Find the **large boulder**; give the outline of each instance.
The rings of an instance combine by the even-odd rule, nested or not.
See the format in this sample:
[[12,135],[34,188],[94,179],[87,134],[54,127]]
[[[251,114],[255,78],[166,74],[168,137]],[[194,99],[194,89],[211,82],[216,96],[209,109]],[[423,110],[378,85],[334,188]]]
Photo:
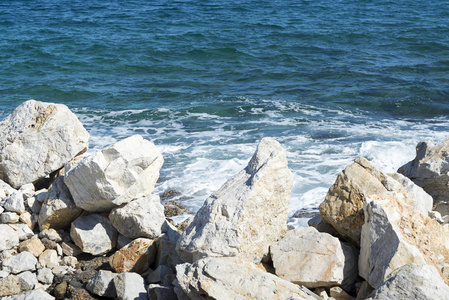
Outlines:
[[348,245],[342,243],[336,238],[326,233],[321,233],[312,227],[291,229],[280,242],[273,243],[270,247],[270,251],[276,275],[283,279],[290,281],[296,284],[303,285],[308,288],[325,287],[329,287],[340,285],[347,290],[352,290],[356,279],[358,275],[357,260],[357,253]]
[[117,207],[132,200],[150,195],[159,176],[159,171],[163,163],[163,159],[161,154],[152,142],[144,139],[138,134],[122,140],[106,148],[82,159],[65,165],[65,182],[69,189],[77,206],[92,212],[105,212]]
[[160,201],[159,195],[150,195],[132,201],[121,207],[113,209],[109,215],[109,218],[114,227],[123,235],[131,239],[142,237],[147,238],[155,238],[161,235],[161,228],[165,221],[164,208]]
[[82,209],[76,206],[66,185],[65,185],[63,176],[59,176],[52,184],[49,189],[44,202],[40,211],[38,221],[40,229],[42,230],[50,228],[57,229],[62,229],[67,227],[82,213]]
[[445,139],[441,144],[437,144],[429,142],[420,142],[416,148],[416,156],[413,160],[402,166],[397,171],[409,178],[416,184],[422,188],[433,197],[434,205],[436,205],[441,202],[444,203],[449,203],[449,139]]
[[221,258],[208,257],[199,260],[192,264],[187,263],[176,266],[177,281],[175,281],[175,291],[179,299],[192,299],[196,300],[217,299],[281,299],[317,299],[308,295],[298,286],[288,281],[281,279],[274,275],[263,271],[257,267],[252,263],[236,257],[219,257]]
[[364,222],[364,216],[363,209],[367,197],[380,194],[393,195],[411,205],[417,205],[424,208],[420,212],[426,215],[429,213],[425,210],[428,205],[421,205],[419,200],[425,201],[429,201],[430,198],[423,198],[415,199],[415,194],[412,192],[410,187],[406,187],[410,182],[402,183],[381,171],[363,157],[359,157],[351,164],[346,167],[343,171],[339,173],[335,182],[328,192],[324,201],[319,205],[320,214],[325,222],[333,226],[341,236],[358,246],[360,242],[361,229]]
[[79,154],[87,150],[89,135],[75,115],[64,105],[60,104],[47,103],[30,100],[19,105],[7,118],[0,122],[0,178],[16,188],[28,183],[34,182],[59,169],[66,163]]
[[396,299],[413,299],[417,300],[440,299],[447,299],[449,296],[449,286],[443,281],[435,267],[429,265],[409,264],[403,266],[395,271],[392,276],[374,291],[369,299],[373,300]]
[[229,180],[216,192],[207,199],[196,215],[194,219],[182,235],[177,244],[177,249],[183,260],[192,262],[203,257],[238,256],[258,263],[268,252],[269,245],[280,238],[285,234],[288,208],[293,180],[292,175],[287,165],[286,155],[280,144],[272,138],[265,138],[260,141],[257,149],[246,168]]
[[82,216],[76,219],[71,226],[70,235],[75,244],[84,252],[94,255],[102,255],[115,248],[118,234],[116,230],[107,218],[97,214],[91,214],[93,215]]
[[441,226],[434,220],[421,214],[413,207],[391,196],[385,195],[375,195],[370,197],[364,207],[365,217],[365,223],[362,228],[361,245],[359,260],[359,275],[369,282],[372,287],[377,288],[397,269],[407,264],[416,263],[433,265],[440,271],[444,265],[449,264],[449,225]]

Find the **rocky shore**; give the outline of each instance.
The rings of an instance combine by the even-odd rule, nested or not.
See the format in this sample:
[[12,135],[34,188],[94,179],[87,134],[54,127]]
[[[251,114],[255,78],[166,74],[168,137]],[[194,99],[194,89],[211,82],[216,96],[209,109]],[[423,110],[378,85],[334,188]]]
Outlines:
[[418,145],[416,158],[392,174],[385,174],[362,156],[340,172],[319,208],[319,213],[309,221],[309,228],[287,229],[287,213],[293,181],[284,150],[272,137],[261,140],[247,166],[207,199],[194,217],[181,224],[173,224],[168,217],[184,211],[183,207],[169,200],[165,208],[160,198],[168,198],[177,191],[169,191],[160,196],[153,193],[164,159],[154,144],[138,135],[129,137],[92,154],[87,154],[89,135],[77,118],[65,105],[30,101],[22,104],[0,123],[0,299],[296,299],[448,299],[449,292],[449,139],[438,145],[423,142]]

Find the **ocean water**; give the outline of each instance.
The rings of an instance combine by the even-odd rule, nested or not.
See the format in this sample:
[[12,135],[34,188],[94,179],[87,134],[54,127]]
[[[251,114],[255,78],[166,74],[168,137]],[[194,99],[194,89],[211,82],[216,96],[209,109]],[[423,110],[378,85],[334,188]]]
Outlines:
[[275,137],[286,149],[290,168],[295,176],[288,222],[295,226],[304,226],[307,212],[315,212],[338,173],[358,156],[364,156],[384,171],[391,172],[414,157],[416,143],[425,140],[439,142],[449,136],[449,1],[363,0],[220,1],[210,0],[149,1],[141,0],[114,1],[92,0],[6,0],[0,2],[0,118],[4,118],[19,104],[29,99],[66,104],[79,118],[91,134],[90,151],[95,151],[130,135],[140,134],[157,145],[166,159],[155,193],[173,190],[180,192],[176,200],[189,208],[189,214],[195,213],[206,198],[232,176],[245,167],[261,137]]

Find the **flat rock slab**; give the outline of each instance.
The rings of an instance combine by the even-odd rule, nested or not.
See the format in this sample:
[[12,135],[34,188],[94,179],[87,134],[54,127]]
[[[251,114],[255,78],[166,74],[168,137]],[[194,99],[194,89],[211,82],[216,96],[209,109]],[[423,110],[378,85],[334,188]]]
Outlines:
[[94,255],[99,255],[104,254],[113,249],[116,244],[118,233],[107,218],[97,214],[91,214],[93,215],[82,216],[78,218],[72,223],[71,228],[70,235],[75,244],[84,252]]
[[7,118],[0,122],[0,178],[16,189],[25,184],[34,182],[59,169],[81,152],[87,151],[89,135],[75,115],[65,105],[41,102],[30,100],[19,105]]
[[68,187],[77,206],[92,212],[106,212],[122,204],[127,203],[135,199],[150,195],[153,191],[155,183],[159,177],[159,171],[163,163],[163,158],[160,152],[152,142],[144,139],[139,135],[135,135],[118,142],[100,151],[94,153],[80,160],[67,164],[65,168],[65,182]]
[[238,256],[258,263],[268,252],[268,248],[271,243],[279,239],[286,231],[286,222],[293,181],[292,175],[288,167],[285,152],[280,144],[272,138],[265,138],[260,141],[257,149],[246,168],[229,180],[216,192],[207,199],[196,215],[192,222],[183,233],[177,244],[177,250],[183,260],[191,262],[204,257]]

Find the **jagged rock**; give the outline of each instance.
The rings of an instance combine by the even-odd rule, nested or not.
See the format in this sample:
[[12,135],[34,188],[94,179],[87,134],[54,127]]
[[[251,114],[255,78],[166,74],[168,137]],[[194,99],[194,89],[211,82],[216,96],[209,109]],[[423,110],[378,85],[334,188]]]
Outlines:
[[27,271],[19,274],[17,275],[23,280],[22,289],[22,290],[27,291],[33,290],[38,282],[38,281],[35,274],[29,271]]
[[46,292],[42,289],[35,289],[37,290],[28,291],[22,294],[8,297],[2,298],[2,300],[38,300],[36,299],[43,300],[54,300],[55,298]]
[[45,284],[50,284],[53,282],[54,276],[50,268],[39,268],[37,272],[37,280],[42,283]]
[[117,274],[110,271],[104,270],[99,270],[93,278],[87,283],[86,289],[96,295],[101,296],[112,298],[116,298],[117,296],[114,285],[113,280]]
[[413,181],[401,174],[397,173],[387,174],[396,180],[403,186],[405,190],[409,191],[413,196],[414,202],[409,204],[413,206],[417,209],[424,215],[428,215],[429,211],[431,211],[433,206],[433,198],[425,191],[420,186],[416,185]]
[[299,286],[288,281],[281,279],[274,275],[263,271],[257,267],[252,263],[236,257],[226,257],[214,258],[210,257],[201,259],[192,264],[187,263],[176,266],[177,280],[175,283],[175,291],[180,299],[266,299],[316,299],[306,294]]
[[25,224],[32,230],[34,229],[34,224],[32,216],[29,212],[24,212],[20,214],[19,218],[20,222],[24,223]]
[[41,231],[40,230],[39,236],[41,239],[46,238],[52,241],[57,242],[61,242],[62,240],[61,236],[60,235],[55,229],[51,228],[47,229],[45,229]]
[[24,241],[19,244],[19,251],[22,252],[26,251],[31,253],[32,254],[36,257],[37,257],[45,250],[45,246],[43,244],[40,239],[34,236],[30,239]]
[[18,276],[14,275],[9,275],[9,276],[2,278],[0,278],[0,297],[14,295],[22,293],[24,290],[23,288],[25,284],[23,280],[23,279]]
[[441,278],[438,271],[432,266],[428,265],[410,264],[403,266],[395,271],[389,279],[376,289],[374,291],[370,299],[374,300],[389,299],[414,299],[418,300],[437,299],[447,299],[449,292],[449,287]]
[[21,213],[26,211],[24,202],[23,195],[21,192],[17,191],[7,197],[3,206],[6,211]]
[[[78,259],[76,257],[72,256],[67,256],[63,257],[60,263],[61,266],[67,266],[72,268],[76,268],[77,262],[78,264]],[[58,256],[60,256],[59,254],[58,252]]]
[[330,287],[338,285],[342,285],[346,289],[351,290],[358,275],[358,270],[356,262],[357,257],[352,248],[343,244],[336,238],[326,233],[321,233],[311,226],[306,228],[299,228],[288,231],[286,235],[281,241],[273,243],[270,248],[271,256],[276,275],[284,279],[308,288],[323,287]]
[[391,196],[383,195],[369,197],[364,209],[365,213],[365,223],[362,228],[361,249],[359,259],[359,273],[372,287],[377,288],[385,281],[392,272],[404,265],[411,263],[418,263],[434,265],[439,271],[444,265],[449,263],[449,226],[441,226],[434,220],[421,214],[414,208]]
[[52,269],[58,266],[59,264],[59,258],[57,254],[57,251],[52,249],[48,249],[41,253],[41,255],[39,257],[39,265],[43,268],[48,268]]
[[2,206],[3,205],[5,200],[12,194],[16,192],[17,192],[17,190],[13,188],[7,183],[0,179],[0,206]]
[[147,300],[148,298],[146,286],[143,278],[139,274],[135,273],[131,273],[127,272],[128,273],[122,273],[118,274],[114,277],[113,281],[117,295],[117,299],[122,300]]
[[[321,217],[336,229],[341,236],[359,246],[360,242],[361,228],[364,222],[363,206],[366,202],[367,197],[378,194],[393,195],[398,198],[411,205],[415,205],[420,199],[425,200],[429,198],[423,198],[415,199],[415,195],[408,190],[414,190],[409,187],[405,188],[402,184],[390,176],[378,169],[363,157],[359,157],[351,164],[346,167],[343,171],[339,173],[335,182],[328,192],[324,200],[319,207]],[[419,204],[420,208],[427,206]],[[427,211],[420,212],[427,215]]]
[[161,265],[164,265],[169,267],[175,269],[176,265],[183,263],[176,250],[176,244],[181,235],[170,223],[166,222],[162,229],[164,233],[157,239],[157,255],[156,262],[155,266],[157,267]]
[[293,180],[292,175],[287,165],[286,155],[280,144],[272,138],[263,138],[259,144],[247,167],[235,176],[227,181],[219,190],[208,198],[197,213],[194,219],[178,241],[177,249],[182,259],[191,262],[203,257],[214,256],[238,256],[258,263],[268,252],[269,245],[280,238],[287,230],[286,224],[288,208]]
[[135,272],[140,274],[144,272],[149,269],[150,265],[154,263],[156,256],[156,242],[157,241],[143,238],[138,239],[134,240],[129,244],[114,253],[109,259],[109,263],[113,270],[118,273],[129,272]]
[[20,223],[16,223],[14,224],[9,224],[9,226],[17,232],[20,241],[22,241],[28,239],[30,239],[34,234],[32,230],[28,227],[28,225]]
[[16,188],[28,183],[34,182],[60,168],[77,155],[87,150],[89,135],[77,118],[65,105],[39,102],[32,99],[23,103],[14,110],[12,114],[0,122],[0,178]]
[[165,221],[164,210],[164,206],[160,203],[159,196],[155,195],[152,195],[134,200],[121,207],[113,209],[110,214],[109,218],[114,227],[123,235],[131,239],[142,237],[145,238],[155,238],[161,235],[161,227]]
[[8,258],[3,261],[3,270],[7,271],[13,274],[17,274],[26,271],[34,271],[36,268],[37,261],[36,257],[32,254],[28,252],[25,251],[13,256],[12,256]]
[[81,213],[83,209],[76,207],[76,206],[66,185],[65,185],[63,176],[59,176],[52,184],[48,190],[47,195],[40,211],[38,220],[41,231],[42,230],[50,228],[57,229],[67,228]]
[[3,212],[0,217],[0,219],[1,223],[6,224],[10,224],[17,223],[19,220],[19,216],[17,213],[13,212]]
[[64,242],[61,244],[62,250],[64,255],[69,256],[76,256],[83,252],[82,251],[79,247],[72,243],[68,242]]
[[106,253],[115,247],[117,238],[117,232],[108,219],[97,214],[94,214],[86,216],[82,216],[78,218],[72,223],[71,228],[70,235],[75,244],[84,252],[94,255],[100,255]]
[[163,163],[162,156],[154,144],[138,135],[134,135],[80,160],[66,165],[65,176],[65,182],[69,189],[77,206],[89,211],[96,212],[103,212],[108,211],[122,204],[130,202],[132,200],[150,195],[159,176],[159,171]]

